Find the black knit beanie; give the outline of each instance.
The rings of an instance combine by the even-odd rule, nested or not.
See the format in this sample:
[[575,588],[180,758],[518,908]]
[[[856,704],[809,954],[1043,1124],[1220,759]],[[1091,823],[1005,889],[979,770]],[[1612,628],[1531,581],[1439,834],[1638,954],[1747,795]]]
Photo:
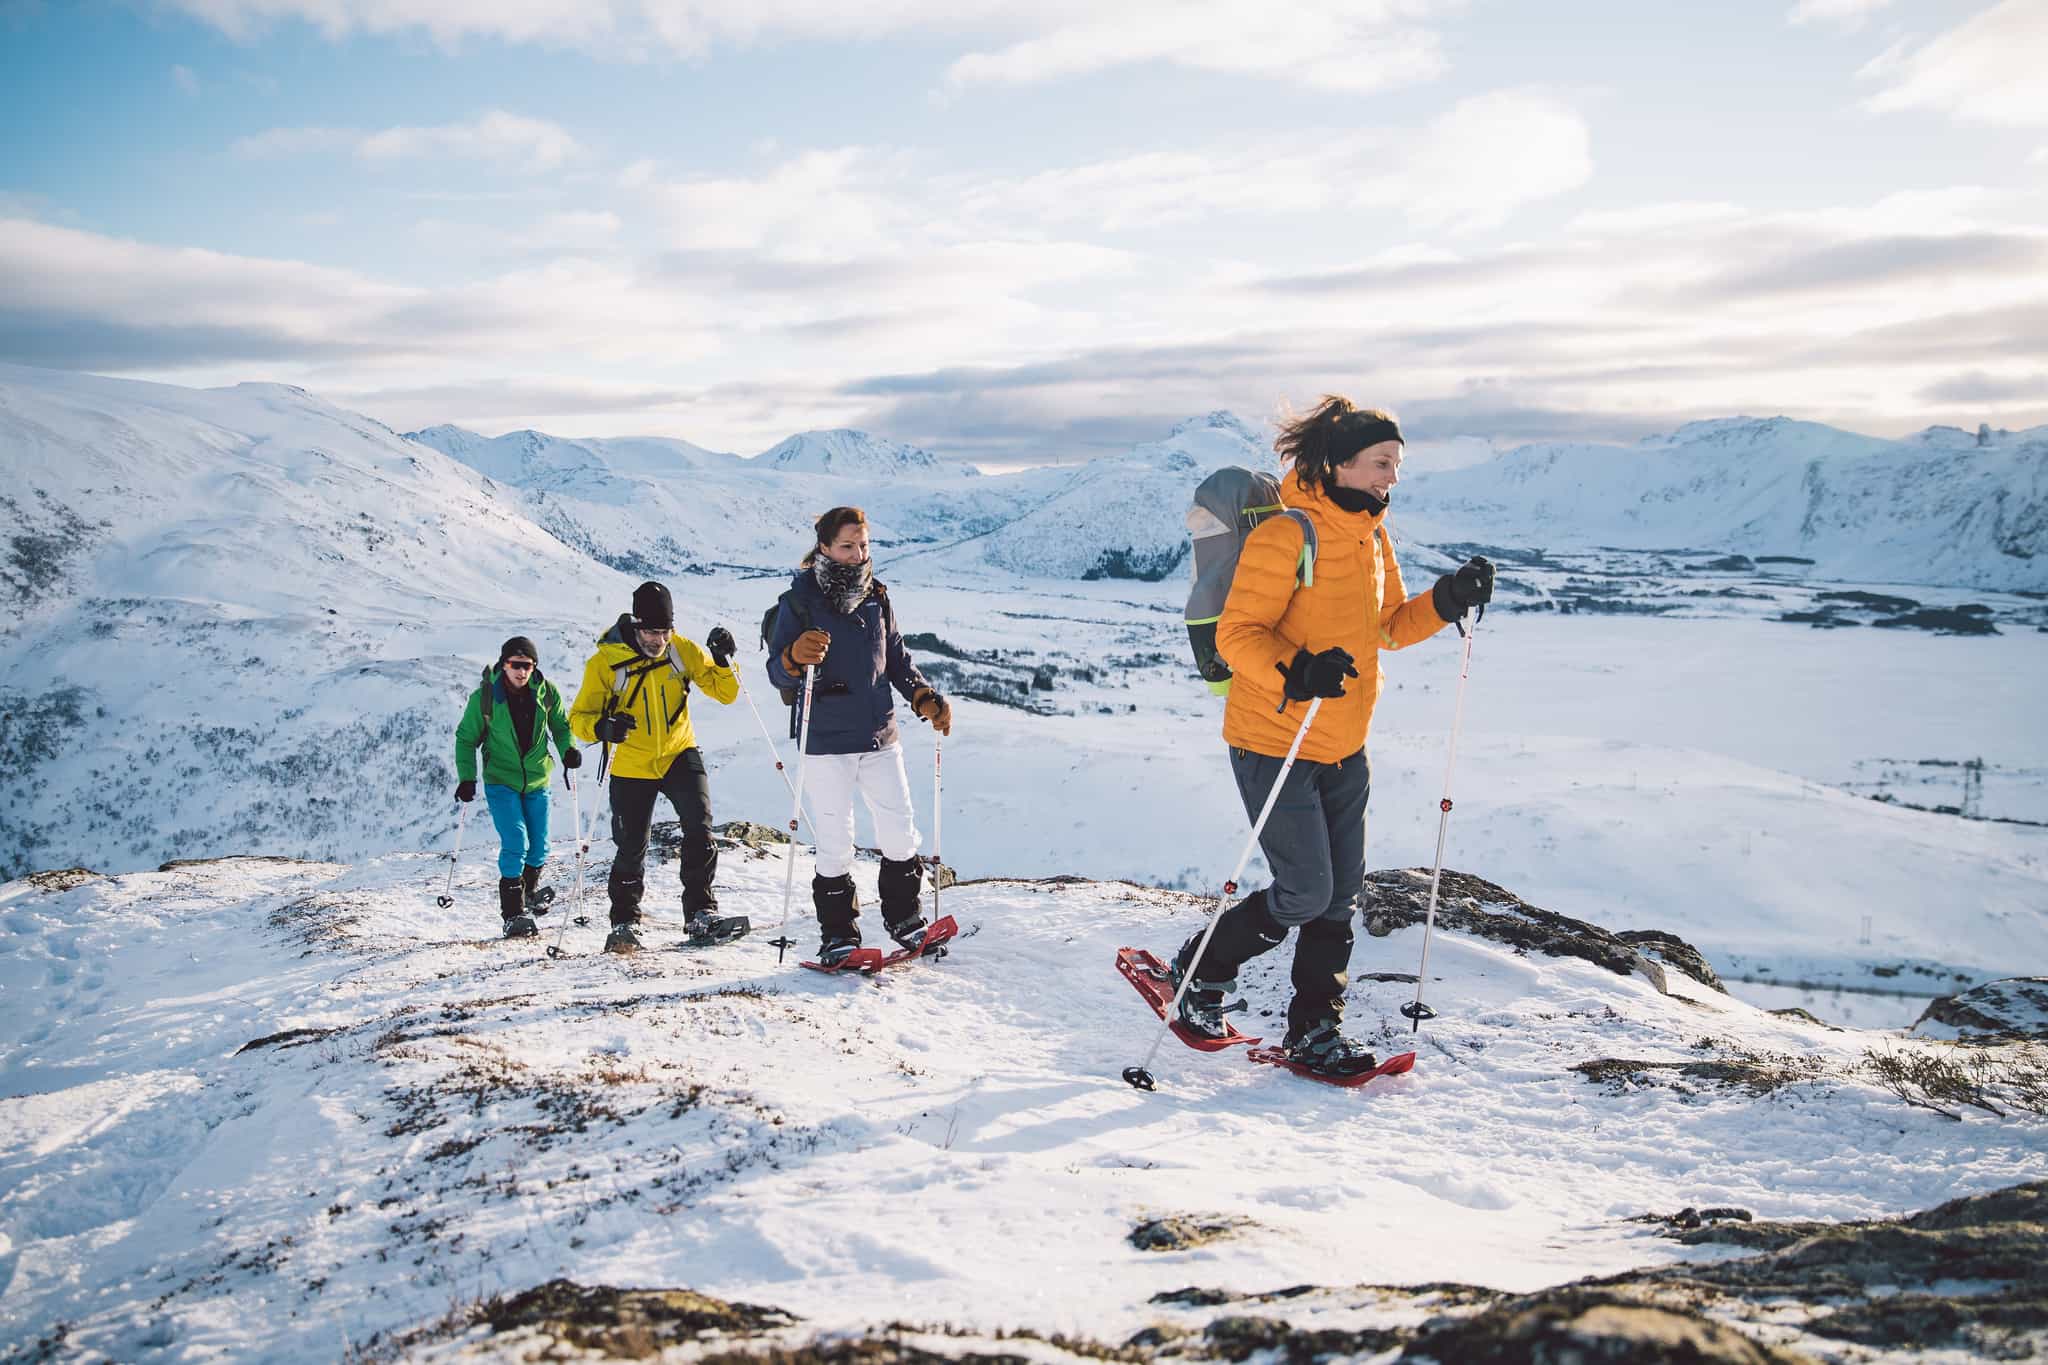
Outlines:
[[512,658],[521,658],[538,661],[538,653],[533,643],[528,637],[514,636],[505,641],[501,647],[499,658],[501,664],[506,660]]
[[632,601],[632,614],[638,626],[646,628],[673,628],[674,620],[671,594],[667,586],[655,581],[646,581],[634,590]]

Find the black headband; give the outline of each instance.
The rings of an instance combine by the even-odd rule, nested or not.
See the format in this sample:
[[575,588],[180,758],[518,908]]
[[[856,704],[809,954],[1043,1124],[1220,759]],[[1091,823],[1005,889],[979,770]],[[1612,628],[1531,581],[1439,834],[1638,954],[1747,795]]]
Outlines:
[[[1331,466],[1345,463],[1366,448],[1390,440],[1406,444],[1397,423],[1390,418],[1353,412],[1344,414],[1337,420],[1337,431],[1332,443]],[[1338,449],[1344,452],[1341,456],[1334,454]]]

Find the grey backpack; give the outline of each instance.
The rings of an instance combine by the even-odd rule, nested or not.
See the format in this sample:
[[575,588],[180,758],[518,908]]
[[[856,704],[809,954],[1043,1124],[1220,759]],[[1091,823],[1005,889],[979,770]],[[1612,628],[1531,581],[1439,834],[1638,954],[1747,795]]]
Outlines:
[[1183,614],[1196,666],[1212,692],[1224,696],[1229,690],[1233,673],[1216,650],[1216,634],[1245,540],[1257,525],[1276,514],[1291,517],[1301,526],[1304,539],[1298,573],[1298,584],[1311,587],[1317,548],[1316,528],[1306,512],[1284,507],[1278,481],[1273,475],[1231,465],[1214,471],[1198,487],[1185,521],[1193,541],[1193,585]]

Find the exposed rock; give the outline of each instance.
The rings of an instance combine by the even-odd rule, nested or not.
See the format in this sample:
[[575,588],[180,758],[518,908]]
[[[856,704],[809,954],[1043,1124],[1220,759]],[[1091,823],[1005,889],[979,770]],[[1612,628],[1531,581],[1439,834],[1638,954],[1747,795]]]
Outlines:
[[625,1359],[645,1359],[709,1333],[744,1336],[791,1325],[798,1320],[783,1310],[722,1301],[687,1289],[618,1289],[605,1286],[582,1286],[565,1279],[557,1279],[512,1296],[487,1300],[475,1308],[472,1323],[488,1325],[495,1334],[526,1330],[538,1332],[569,1348]]
[[1243,1218],[1172,1216],[1139,1223],[1126,1238],[1134,1248],[1145,1251],[1175,1251],[1186,1250],[1230,1237],[1250,1224]]
[[273,855],[243,854],[233,854],[208,858],[172,860],[160,864],[157,871],[166,872],[190,868],[207,867],[236,862],[252,862],[309,866],[316,865],[312,860]]
[[[1698,950],[1672,935],[1651,931],[1635,931],[1641,946],[1603,928],[1530,905],[1505,889],[1472,875],[1445,868],[1440,881],[1437,920],[1440,927],[1555,956],[1570,956],[1589,961],[1622,975],[1642,974],[1663,990],[1667,980],[1661,960],[1713,989],[1721,989],[1719,980]],[[1378,870],[1368,874],[1367,928],[1375,935],[1424,922],[1427,916],[1430,873],[1426,868]]]
[[1238,1363],[1271,1351],[1269,1359],[1288,1362],[1311,1362],[1335,1356],[1346,1357],[1380,1353],[1401,1345],[1406,1333],[1390,1328],[1331,1329],[1301,1329],[1286,1321],[1260,1317],[1226,1316],[1211,1321],[1204,1332],[1210,1355],[1220,1359]]
[[1658,930],[1617,931],[1616,938],[1724,994],[1726,989],[1709,962],[1696,948],[1674,935]]
[[1967,1035],[1980,1035],[1998,1038],[2048,1039],[2048,977],[2031,976],[1999,979],[1972,988],[1956,995],[1937,997],[1928,1006],[1913,1027],[1932,1022],[1952,1027]]
[[[1626,1276],[1636,1282],[1708,1291],[1758,1305],[1788,1300],[1827,1310],[1803,1326],[1808,1333],[1870,1345],[1925,1349],[1951,1346],[1994,1358],[2029,1358],[2048,1345],[2048,1180],[1962,1198],[1902,1219],[1844,1223],[1787,1222],[1719,1223],[1681,1234],[1681,1242],[1761,1248],[1761,1256]],[[1936,1283],[1970,1287],[1974,1292],[1931,1294],[1916,1290]]]
[[1695,1311],[1640,1302],[1630,1295],[1596,1288],[1569,1287],[1507,1304],[1465,1319],[1429,1325],[1398,1359],[1403,1362],[1427,1360],[1472,1365],[1633,1365],[1801,1365],[1812,1357],[1764,1344]]
[[[785,830],[745,820],[735,820],[713,826],[713,833],[728,847],[742,846],[758,850],[770,845],[787,845],[791,838]],[[664,822],[676,831],[679,846],[679,826],[674,822]]]
[[1637,1216],[1629,1221],[1659,1225],[1681,1230],[1697,1229],[1708,1223],[1731,1220],[1746,1223],[1753,1221],[1753,1214],[1747,1209],[1725,1206],[1712,1206],[1704,1208],[1687,1207],[1672,1214],[1646,1214]]
[[101,878],[103,874],[81,867],[40,871],[31,874],[25,879],[29,884],[47,892],[62,892]]

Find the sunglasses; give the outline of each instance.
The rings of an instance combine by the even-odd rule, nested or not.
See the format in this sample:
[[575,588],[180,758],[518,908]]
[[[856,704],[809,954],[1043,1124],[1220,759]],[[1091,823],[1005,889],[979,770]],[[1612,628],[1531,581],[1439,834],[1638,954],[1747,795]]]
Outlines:
[[535,666],[534,661],[507,660],[502,663],[504,668],[509,671],[527,672],[532,670]]

